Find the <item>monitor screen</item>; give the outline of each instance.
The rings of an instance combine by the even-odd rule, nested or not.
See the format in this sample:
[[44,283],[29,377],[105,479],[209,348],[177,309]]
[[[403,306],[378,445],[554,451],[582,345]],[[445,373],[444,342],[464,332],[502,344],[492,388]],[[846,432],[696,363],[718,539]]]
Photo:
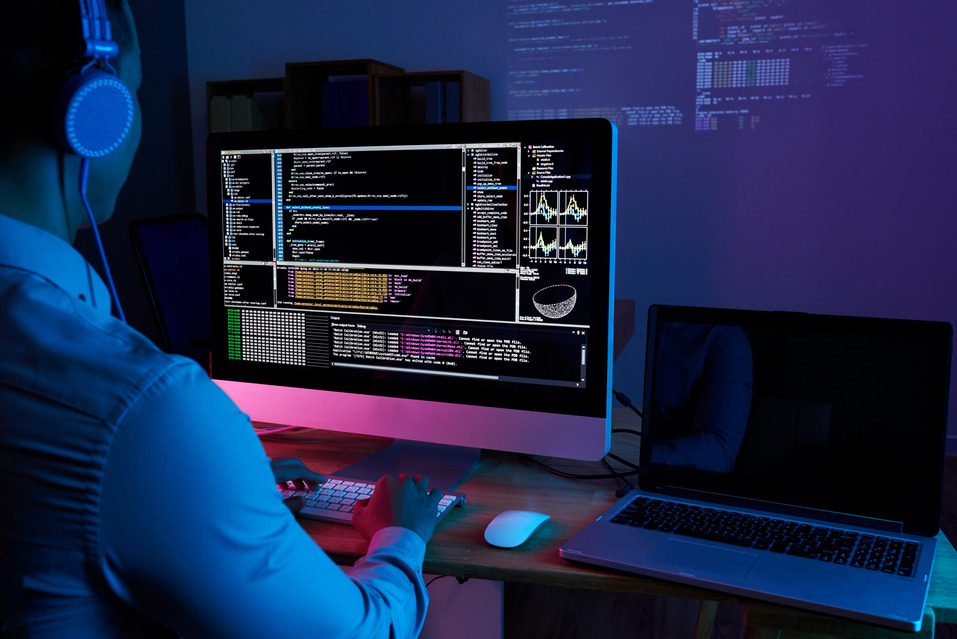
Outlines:
[[654,305],[650,308],[640,478],[642,488],[762,502],[761,507],[787,513],[797,507],[856,515],[904,526],[903,530],[928,535],[937,533],[954,327],[946,322]]
[[210,237],[211,375],[255,421],[388,436],[406,440],[598,460],[609,446],[617,129],[606,120],[560,120],[212,134],[207,149]]

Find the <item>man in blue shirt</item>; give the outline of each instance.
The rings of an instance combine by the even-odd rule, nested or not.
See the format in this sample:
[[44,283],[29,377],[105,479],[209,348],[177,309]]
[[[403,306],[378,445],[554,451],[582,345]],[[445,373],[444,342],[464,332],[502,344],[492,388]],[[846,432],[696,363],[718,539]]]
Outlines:
[[651,462],[730,474],[733,469],[747,429],[753,392],[753,358],[748,337],[740,327],[666,322],[658,337],[655,371],[655,396],[652,408],[659,427],[659,438],[652,442]]
[[[299,526],[274,486],[280,480],[319,482],[322,478],[294,460],[270,463],[246,418],[191,360],[163,353],[140,334],[112,316],[109,289],[71,244],[87,217],[77,187],[83,160],[60,147],[50,125],[55,92],[78,37],[78,3],[50,0],[30,0],[4,16],[0,30],[0,77],[5,87],[0,132],[0,568],[20,589],[18,601],[0,600],[0,610],[12,603],[33,637],[414,637],[421,628],[428,602],[421,571],[425,547],[433,532],[438,491],[428,491],[427,478],[383,477],[372,499],[356,509],[355,526],[370,539],[368,553],[349,569],[337,567]],[[130,133],[114,153],[89,160],[88,199],[102,221],[110,216],[141,136],[137,104]],[[120,52],[113,65],[134,96],[141,79],[139,49],[132,17],[124,1],[111,0],[108,12]]]

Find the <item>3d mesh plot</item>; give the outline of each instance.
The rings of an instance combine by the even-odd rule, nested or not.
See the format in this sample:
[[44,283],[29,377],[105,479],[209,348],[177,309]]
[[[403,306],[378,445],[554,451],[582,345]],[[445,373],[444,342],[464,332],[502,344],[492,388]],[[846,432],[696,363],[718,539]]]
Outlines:
[[533,295],[532,302],[540,314],[551,319],[558,319],[566,316],[574,309],[577,299],[577,291],[573,286],[565,284],[558,284],[541,289]]

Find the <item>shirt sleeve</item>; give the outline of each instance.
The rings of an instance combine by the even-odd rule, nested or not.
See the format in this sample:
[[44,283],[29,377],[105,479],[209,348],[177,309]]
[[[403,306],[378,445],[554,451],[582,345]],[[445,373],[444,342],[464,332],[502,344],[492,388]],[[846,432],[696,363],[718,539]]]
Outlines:
[[689,329],[678,329],[669,333],[673,342],[663,364],[671,369],[661,376],[680,381],[661,391],[665,402],[671,406],[685,406],[692,419],[686,436],[654,441],[651,456],[652,462],[684,466],[724,473],[731,472],[743,441],[750,413],[753,382],[753,363],[749,340],[742,329],[728,326],[714,327],[702,332],[706,327],[694,325]]
[[183,363],[159,378],[133,405],[119,425],[107,457],[102,484],[99,558],[102,572],[114,592],[137,611],[169,627],[181,636],[218,638],[315,637],[403,638],[416,636],[421,629],[428,603],[421,567],[426,546],[419,535],[402,527],[382,529],[372,538],[367,554],[348,572],[340,568],[313,542],[282,503],[268,460],[247,418],[195,365]]

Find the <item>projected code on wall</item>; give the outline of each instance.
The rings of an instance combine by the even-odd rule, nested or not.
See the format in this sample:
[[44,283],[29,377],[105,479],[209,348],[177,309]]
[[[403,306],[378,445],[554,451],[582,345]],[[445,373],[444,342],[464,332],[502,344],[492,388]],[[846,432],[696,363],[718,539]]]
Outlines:
[[867,54],[867,44],[855,42],[854,32],[846,26],[819,13],[809,15],[793,3],[777,0],[743,3],[730,0],[696,0],[693,12],[692,35],[698,46],[695,85],[696,92],[694,125],[696,131],[759,128],[762,118],[780,116],[782,103],[813,100],[825,91],[840,88],[860,78],[862,74],[856,70],[856,56]]
[[681,3],[649,0],[560,3],[514,0],[508,5],[508,30],[511,53],[507,103],[509,119],[604,117],[622,127],[637,126],[689,128],[697,132],[757,129],[769,123],[787,124],[796,117],[792,104],[810,103],[836,91],[847,91],[862,78],[869,47],[846,23],[838,3],[802,3],[785,0],[685,0]]

